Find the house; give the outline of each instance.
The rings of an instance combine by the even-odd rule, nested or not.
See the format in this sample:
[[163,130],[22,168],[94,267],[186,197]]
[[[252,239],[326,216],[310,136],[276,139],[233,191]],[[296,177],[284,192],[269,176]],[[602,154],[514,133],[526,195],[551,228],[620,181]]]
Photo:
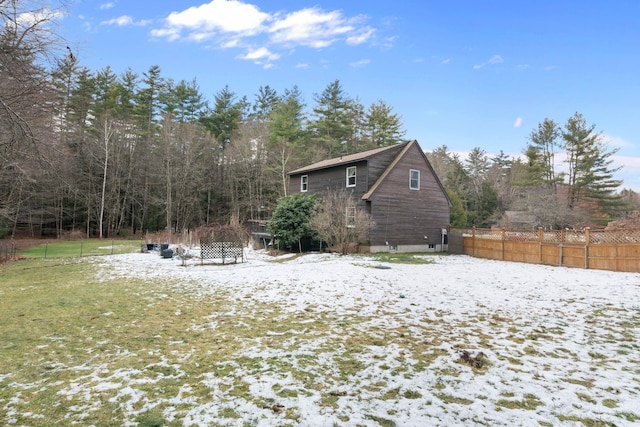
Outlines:
[[361,250],[373,252],[424,252],[445,250],[446,235],[449,224],[451,203],[442,185],[417,141],[413,140],[398,144],[326,160],[289,172],[289,194],[305,193],[321,195],[326,192],[344,189],[351,192],[357,209],[363,209],[371,215],[376,224],[370,235],[369,242],[361,246]]

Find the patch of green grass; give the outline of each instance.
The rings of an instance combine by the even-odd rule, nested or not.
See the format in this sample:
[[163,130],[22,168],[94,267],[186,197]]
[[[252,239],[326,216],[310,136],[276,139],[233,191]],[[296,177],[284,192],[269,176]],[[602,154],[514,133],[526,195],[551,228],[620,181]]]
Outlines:
[[139,427],[161,427],[165,425],[165,420],[163,416],[160,412],[156,411],[148,411],[143,413],[136,417],[135,421],[137,422]]
[[631,422],[640,421],[640,415],[634,414],[636,413],[624,412],[616,412],[616,414],[615,414],[617,417],[626,419],[626,420]]
[[584,380],[569,378],[565,378],[562,380],[568,383],[584,386],[586,388],[593,388],[594,386],[594,380],[592,379],[588,379]]
[[407,390],[403,393],[403,397],[407,399],[418,399],[422,397],[422,395],[419,391],[415,390]]
[[602,404],[604,406],[608,408],[616,408],[618,405],[618,401],[614,399],[603,399]]
[[611,422],[590,418],[584,418],[576,416],[567,416],[559,415],[558,418],[561,421],[570,421],[582,423],[581,424],[586,427],[616,427],[616,424]]
[[401,388],[397,387],[386,391],[380,398],[380,399],[385,400],[393,400],[398,398],[400,391],[400,389]]
[[240,416],[235,410],[231,408],[226,407],[219,410],[219,416],[222,418],[227,418],[236,419],[240,418]]
[[298,397],[298,391],[289,388],[285,388],[277,392],[278,397],[289,398],[294,398]]
[[470,405],[474,402],[473,401],[468,399],[454,396],[442,393],[438,393],[434,395],[439,398],[442,401],[447,404],[455,404]]
[[136,252],[141,250],[141,245],[140,240],[87,239],[89,240],[71,241],[62,241],[46,242],[17,252],[24,257],[33,259],[44,258],[53,258],[76,257],[96,255],[107,255]]
[[510,409],[535,410],[538,406],[542,406],[543,404],[536,395],[529,394],[524,394],[523,399],[517,400],[505,399],[501,399],[497,401],[496,405],[502,407]]
[[439,381],[437,383],[433,385],[433,389],[438,390],[442,390],[446,388],[446,385]]
[[366,418],[376,422],[382,427],[394,427],[397,425],[394,421],[376,416],[372,415],[367,415]]
[[432,256],[427,256],[424,254],[396,253],[376,253],[370,256],[374,261],[386,263],[407,264],[433,264],[434,262]]
[[587,394],[578,392],[576,395],[579,399],[587,402],[592,404],[596,404],[597,402],[594,398]]
[[427,344],[429,347],[425,350],[425,345],[412,340],[408,340],[402,344],[409,354],[411,359],[415,360],[413,367],[414,371],[419,372],[423,371],[429,367],[434,361],[440,357],[448,357],[449,353],[447,350]]
[[606,360],[607,358],[607,356],[603,354],[595,352],[588,352],[589,356],[593,359],[600,360]]

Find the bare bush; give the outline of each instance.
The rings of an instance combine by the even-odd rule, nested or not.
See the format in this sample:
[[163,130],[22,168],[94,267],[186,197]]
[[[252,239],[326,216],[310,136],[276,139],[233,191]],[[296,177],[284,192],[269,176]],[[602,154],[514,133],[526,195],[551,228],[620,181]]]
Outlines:
[[318,209],[311,219],[311,225],[321,239],[327,243],[329,247],[336,246],[342,255],[349,253],[351,249],[368,240],[370,231],[375,225],[370,214],[359,208],[348,191],[332,191],[324,195],[323,200]]

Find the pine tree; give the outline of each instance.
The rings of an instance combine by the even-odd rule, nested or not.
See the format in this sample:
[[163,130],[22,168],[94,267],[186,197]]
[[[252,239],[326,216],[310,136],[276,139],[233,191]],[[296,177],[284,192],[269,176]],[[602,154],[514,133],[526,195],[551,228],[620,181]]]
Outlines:
[[569,168],[568,177],[568,206],[573,209],[594,199],[604,213],[610,214],[623,205],[622,201],[613,193],[623,182],[612,177],[622,167],[611,167],[613,161],[612,157],[619,149],[609,150],[604,140],[601,133],[595,132],[595,125],[587,125],[586,121],[580,113],[575,113],[566,123],[562,132]]
[[327,86],[320,95],[316,94],[314,97],[316,104],[312,111],[316,119],[309,124],[315,141],[318,145],[312,148],[318,151],[317,160],[334,157],[343,153],[343,148],[349,140],[353,132],[351,118],[351,101],[344,92],[339,80],[335,80]]
[[271,88],[268,84],[265,86],[260,86],[258,92],[255,96],[255,101],[252,107],[252,113],[250,114],[250,118],[256,121],[263,122],[268,121],[271,113],[280,100],[276,90]]
[[401,119],[398,114],[392,113],[393,109],[382,100],[378,100],[369,107],[367,114],[367,124],[370,137],[375,147],[381,147],[395,144],[401,142],[407,132],[403,128]]
[[200,119],[200,123],[204,125],[206,129],[210,131],[221,145],[223,147],[230,143],[233,133],[238,130],[241,121],[244,104],[236,100],[236,94],[230,90],[226,85],[222,90],[217,93],[214,98],[214,107],[203,114]]
[[[297,167],[307,161],[303,156],[305,150],[303,150],[305,135],[304,126],[306,118],[304,112],[305,105],[303,100],[302,95],[297,86],[293,86],[293,88],[286,90],[283,97],[274,107],[269,116],[269,140],[268,145],[272,153],[272,160],[276,171],[282,184],[282,195],[287,196],[287,170],[293,157]],[[298,163],[295,156],[300,160]]]
[[538,124],[538,128],[530,134],[529,139],[531,143],[527,148],[526,152],[532,171],[540,176],[530,177],[534,181],[540,180],[546,186],[555,186],[558,181],[555,172],[555,155],[559,137],[561,132],[559,126],[551,119],[545,118],[542,122]]

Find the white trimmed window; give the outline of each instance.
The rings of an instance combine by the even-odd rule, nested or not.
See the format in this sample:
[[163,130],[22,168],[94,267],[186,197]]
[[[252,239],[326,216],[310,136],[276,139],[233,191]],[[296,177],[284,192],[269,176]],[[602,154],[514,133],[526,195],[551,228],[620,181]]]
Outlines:
[[351,166],[346,169],[346,187],[355,187],[356,185],[356,166]]
[[307,192],[308,190],[308,175],[303,175],[301,176],[300,187],[300,191],[303,192]]
[[419,190],[420,188],[420,171],[418,170],[411,169],[410,172],[409,182],[409,186],[410,190]]

